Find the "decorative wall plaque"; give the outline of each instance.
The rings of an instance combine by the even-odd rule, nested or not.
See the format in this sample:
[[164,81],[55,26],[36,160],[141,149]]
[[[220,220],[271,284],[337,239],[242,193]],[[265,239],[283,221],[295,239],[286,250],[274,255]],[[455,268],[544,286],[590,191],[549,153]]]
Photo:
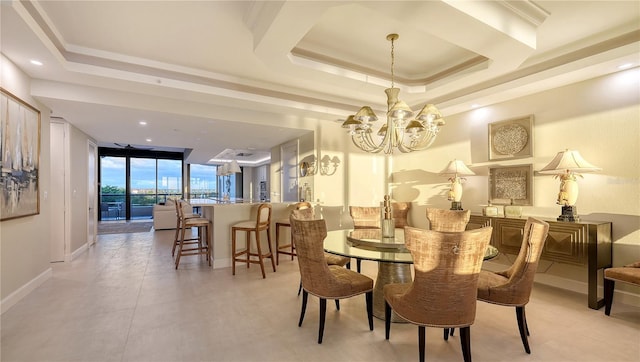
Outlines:
[[532,181],[533,177],[533,168],[531,164],[528,165],[504,166],[489,168],[489,175],[490,179],[489,186],[490,202],[494,204],[512,205],[532,205],[533,195]]
[[511,159],[529,157],[533,155],[532,149],[533,139],[533,115],[497,122],[489,124],[489,160],[496,160]]

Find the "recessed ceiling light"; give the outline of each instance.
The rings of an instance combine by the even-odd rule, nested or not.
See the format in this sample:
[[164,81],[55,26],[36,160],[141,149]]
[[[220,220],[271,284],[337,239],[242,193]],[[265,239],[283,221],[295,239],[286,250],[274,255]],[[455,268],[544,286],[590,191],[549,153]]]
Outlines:
[[147,125],[147,122],[145,121],[139,121],[139,124],[142,125]]
[[146,142],[152,142],[152,139],[148,138],[147,137]]
[[634,65],[631,63],[626,63],[624,64],[623,64],[619,66],[618,65],[618,69],[622,69],[621,70],[630,68]]
[[44,64],[40,61],[36,60],[30,60],[30,63],[34,65],[41,66]]

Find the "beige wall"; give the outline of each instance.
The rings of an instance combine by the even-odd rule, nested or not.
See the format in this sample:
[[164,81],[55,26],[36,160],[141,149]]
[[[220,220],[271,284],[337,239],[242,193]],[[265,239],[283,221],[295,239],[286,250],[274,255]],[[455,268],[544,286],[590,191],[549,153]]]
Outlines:
[[[477,176],[469,176],[464,186],[463,207],[479,214],[488,199],[488,167],[495,165],[509,165],[532,164],[534,171],[541,170],[558,152],[568,148],[577,149],[586,160],[602,168],[601,172],[586,174],[579,180],[580,194],[577,205],[581,219],[613,222],[613,265],[618,266],[640,259],[640,86],[640,68],[626,71],[459,114],[446,117],[447,123],[434,145],[428,150],[394,157],[393,178],[393,198],[402,201],[411,201],[415,204],[411,217],[415,226],[426,226],[423,210],[428,206],[448,209],[450,203],[446,200],[447,178],[438,174],[454,157],[467,163]],[[488,123],[530,114],[534,115],[534,130],[533,157],[515,160],[496,162],[488,160]],[[555,204],[560,182],[551,176],[534,174],[533,188],[534,200],[533,206],[523,207],[523,216],[536,216],[555,219],[560,213],[560,206]],[[579,291],[585,291],[586,272],[581,268],[559,263],[545,263],[541,268],[545,273],[536,280],[547,280],[551,284]],[[637,290],[620,286],[621,290],[628,290],[637,295]]]
[[70,228],[71,232],[70,239],[70,252],[72,254],[81,248],[85,248],[90,244],[87,238],[88,210],[88,201],[87,197],[88,189],[88,145],[89,137],[84,133],[70,124],[69,150],[70,148],[70,213]]
[[48,190],[50,173],[49,148],[49,110],[30,96],[30,79],[12,63],[1,54],[1,67],[0,71],[2,87],[29,104],[40,110],[41,114],[41,134],[39,171],[40,214],[0,222],[0,298],[3,312],[18,300],[47,279],[50,275],[51,271],[49,263],[49,210],[50,206],[46,197],[52,190]]

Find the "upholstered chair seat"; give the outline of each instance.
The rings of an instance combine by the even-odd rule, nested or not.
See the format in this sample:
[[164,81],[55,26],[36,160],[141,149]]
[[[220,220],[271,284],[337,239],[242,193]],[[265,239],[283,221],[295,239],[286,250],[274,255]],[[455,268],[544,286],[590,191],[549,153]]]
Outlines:
[[607,268],[604,272],[604,289],[605,311],[605,315],[610,315],[614,292],[616,282],[621,282],[637,286],[640,286],[640,261],[638,261],[621,267]]

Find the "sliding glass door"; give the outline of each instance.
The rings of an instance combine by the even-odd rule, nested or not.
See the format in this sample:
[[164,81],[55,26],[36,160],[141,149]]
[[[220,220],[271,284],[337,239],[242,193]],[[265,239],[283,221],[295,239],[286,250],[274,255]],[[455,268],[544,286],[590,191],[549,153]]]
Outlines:
[[111,220],[126,219],[126,209],[124,206],[126,202],[127,176],[127,161],[126,157],[121,157],[105,156],[100,158],[100,188],[99,192],[100,208],[100,220]]
[[134,151],[118,149],[102,148],[100,152],[100,201],[101,209],[100,220],[137,219],[152,219],[153,204],[164,202],[170,197],[182,198],[183,178],[183,167],[182,154],[173,154],[169,155],[165,153],[139,150]]

